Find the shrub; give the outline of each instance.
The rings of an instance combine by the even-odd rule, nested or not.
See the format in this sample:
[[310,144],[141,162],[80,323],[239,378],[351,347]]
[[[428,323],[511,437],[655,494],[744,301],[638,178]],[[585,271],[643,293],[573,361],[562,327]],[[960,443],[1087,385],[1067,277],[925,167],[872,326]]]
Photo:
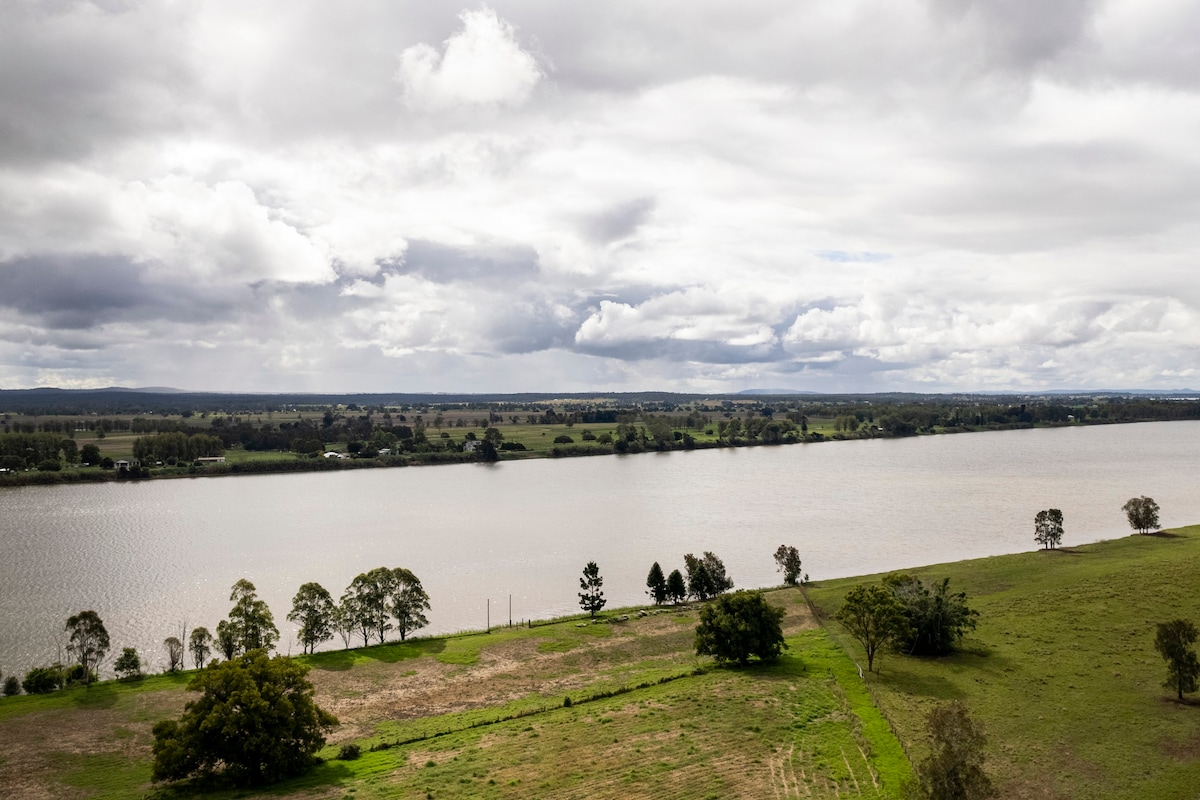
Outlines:
[[21,694],[21,685],[19,679],[14,675],[10,675],[5,679],[3,687],[4,694],[7,696],[13,696]]
[[48,667],[35,667],[28,671],[21,685],[25,692],[31,694],[42,694],[52,692],[60,688],[62,684],[62,670],[61,665],[55,665]]
[[553,443],[558,444],[573,444],[574,440],[569,436],[564,434],[560,434],[554,438]]
[[114,670],[117,676],[118,680],[134,680],[142,677],[141,672],[141,660],[135,648],[131,647],[125,647],[114,663]]
[[38,463],[37,468],[39,471],[48,472],[56,472],[61,470],[61,463],[57,460],[51,459],[47,459]]
[[360,757],[361,752],[360,745],[353,743],[348,743],[341,746],[338,755],[338,759],[343,761],[354,760]]

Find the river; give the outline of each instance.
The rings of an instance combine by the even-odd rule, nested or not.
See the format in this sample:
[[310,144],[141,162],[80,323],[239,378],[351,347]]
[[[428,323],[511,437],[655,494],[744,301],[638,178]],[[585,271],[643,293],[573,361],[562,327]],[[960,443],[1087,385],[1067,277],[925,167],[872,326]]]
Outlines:
[[1054,506],[1065,512],[1065,546],[1130,534],[1121,506],[1130,496],[1149,495],[1160,503],[1164,527],[1200,522],[1200,421],[1186,421],[963,434],[927,437],[466,465],[0,489],[0,672],[14,674],[61,657],[64,619],[83,609],[96,609],[111,633],[113,654],[134,645],[155,671],[166,665],[161,641],[188,626],[214,627],[229,612],[229,589],[238,578],[249,578],[269,604],[281,633],[280,652],[300,652],[287,616],[295,590],[304,582],[319,581],[337,598],[355,575],[378,566],[406,566],[420,577],[432,601],[427,634],[485,627],[520,620],[576,612],[580,572],[588,560],[598,561],[610,606],[642,603],[650,564],[683,571],[683,553],[716,552],[739,588],[779,584],[772,553],[780,543],[795,545],[814,580],[1033,549],[1033,518],[1037,511]]

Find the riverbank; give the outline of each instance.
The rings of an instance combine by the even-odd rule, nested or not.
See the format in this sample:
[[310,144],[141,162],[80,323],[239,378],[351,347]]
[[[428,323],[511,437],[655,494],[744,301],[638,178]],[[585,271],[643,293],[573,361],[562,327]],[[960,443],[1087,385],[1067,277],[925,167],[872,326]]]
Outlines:
[[[318,699],[343,721],[322,754],[328,760],[312,774],[265,792],[216,792],[211,798],[345,796],[383,800],[427,794],[438,798],[559,796],[684,798],[750,796],[895,797],[909,770],[901,745],[915,761],[924,756],[923,714],[938,702],[961,700],[987,732],[986,766],[1003,798],[1169,798],[1194,796],[1200,789],[1200,719],[1192,702],[1179,703],[1161,686],[1166,667],[1153,649],[1154,624],[1177,617],[1200,619],[1200,525],[1149,536],[1132,536],[1088,545],[943,564],[909,570],[927,580],[947,577],[980,613],[979,625],[955,655],[933,660],[886,654],[879,674],[860,679],[852,657],[862,660],[856,644],[829,620],[849,587],[881,576],[815,582],[808,589],[819,621],[795,589],[768,589],[769,601],[784,608],[788,650],[779,663],[741,670],[716,668],[691,654],[697,609],[620,608],[597,626],[575,618],[463,636],[439,637],[305,657]],[[180,713],[187,675],[161,675],[131,685],[109,682],[43,696],[0,699],[0,732],[8,743],[0,767],[0,794],[14,796],[180,797],[148,786],[150,727],[155,720]],[[341,744],[358,743],[364,754],[353,762],[336,760]]]
[[[620,455],[807,444],[841,441],[905,438],[951,434],[1084,426],[1083,422],[1015,423],[976,426],[964,425],[940,427],[921,432],[895,433],[872,427],[854,431],[836,431],[828,424],[826,432],[793,430],[767,440],[726,437],[710,431],[676,429],[670,438],[612,442],[613,431],[607,431],[607,442],[587,429],[576,431],[573,426],[541,426],[532,432],[525,426],[509,432],[508,444],[517,445],[519,449],[496,449],[489,451],[452,449],[365,456],[336,450],[346,448],[347,443],[333,445],[332,455],[299,454],[287,452],[232,450],[225,453],[223,462],[202,461],[144,466],[139,463],[120,468],[70,467],[54,470],[29,469],[0,471],[0,487],[121,482],[138,482],[147,480],[248,475],[283,474],[459,464]],[[458,448],[466,442],[452,443],[440,446]],[[133,457],[110,447],[110,451],[128,458]],[[570,442],[556,442],[564,437]]]
[[[1200,717],[1196,694],[1179,703],[1163,685],[1167,666],[1154,648],[1156,624],[1179,618],[1200,622],[1200,525],[1145,536],[1135,535],[1100,543],[924,567],[907,571],[929,583],[949,576],[951,591],[966,591],[970,606],[979,612],[977,629],[966,637],[959,652],[943,658],[913,658],[887,653],[879,674],[867,678],[874,697],[915,759],[924,756],[923,717],[935,704],[952,700],[963,702],[988,734],[987,767],[1003,797],[1107,798],[1126,800],[1196,797],[1200,790]],[[877,575],[823,582],[809,589],[811,598],[838,641],[864,665],[861,648],[830,619],[852,586],[881,579]]]

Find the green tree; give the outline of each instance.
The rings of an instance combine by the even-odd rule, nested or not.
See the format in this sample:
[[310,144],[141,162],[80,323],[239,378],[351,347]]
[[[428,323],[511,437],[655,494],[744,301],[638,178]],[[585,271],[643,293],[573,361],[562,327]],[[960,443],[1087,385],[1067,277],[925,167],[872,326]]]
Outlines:
[[409,570],[402,568],[396,568],[391,571],[395,582],[391,602],[391,611],[397,622],[396,628],[401,636],[401,641],[405,640],[407,634],[429,625],[424,612],[431,608],[429,598],[417,577]]
[[192,630],[189,639],[188,648],[193,660],[194,666],[198,669],[203,669],[212,652],[213,638],[207,627],[200,626]]
[[913,794],[922,800],[983,800],[996,796],[990,780],[983,770],[983,749],[987,739],[982,730],[970,717],[965,706],[960,702],[956,701],[934,707],[926,718],[931,753],[916,766],[916,779]]
[[774,553],[774,558],[778,566],[778,571],[784,572],[784,582],[789,585],[797,585],[802,571],[802,563],[797,548],[781,544]]
[[885,577],[884,583],[901,603],[908,625],[907,634],[898,638],[897,645],[910,655],[944,655],[950,653],[967,631],[975,629],[978,612],[968,607],[965,592],[950,593],[948,577],[928,588],[918,579],[903,573],[893,573]]
[[216,632],[215,641],[217,647],[226,660],[230,660],[240,653],[238,632],[233,624],[226,620],[223,620],[218,623]]
[[648,589],[648,593],[651,597],[656,605],[660,605],[667,599],[668,593],[667,582],[660,565],[656,560],[653,564],[648,574],[646,582]]
[[239,579],[232,588],[230,598],[235,604],[229,613],[229,621],[237,638],[238,652],[245,653],[258,648],[269,652],[278,640],[279,632],[274,623],[273,616],[265,602],[258,598],[254,584],[245,579]]
[[1192,622],[1180,618],[1167,622],[1158,624],[1154,646],[1167,663],[1168,673],[1164,686],[1177,692],[1178,699],[1182,701],[1184,692],[1193,692],[1197,690],[1200,677],[1200,662],[1192,645],[1196,642],[1198,634],[1196,627]]
[[118,679],[126,681],[135,679],[141,677],[141,659],[134,647],[123,647],[121,654],[114,662],[114,670]]
[[687,572],[687,586],[689,595],[698,600],[703,601],[727,591],[733,587],[733,580],[728,577],[722,560],[712,552],[705,551],[702,558],[698,558],[691,554],[685,554],[684,559]]
[[354,635],[358,628],[353,610],[347,602],[348,598],[344,596],[339,604],[335,606],[331,623],[333,629],[343,641],[345,649],[349,649]]
[[849,592],[835,617],[863,647],[868,661],[868,671],[873,671],[874,658],[881,648],[906,636],[909,630],[903,606],[891,590],[881,585],[859,585]]
[[5,696],[15,696],[21,694],[21,684],[19,679],[14,675],[9,675],[4,681],[3,690]]
[[683,603],[686,598],[687,590],[685,580],[681,572],[677,568],[668,575],[667,582],[667,597],[675,604]]
[[103,660],[110,646],[109,635],[102,621],[95,611],[87,610],[72,616],[67,620],[65,629],[71,635],[66,649],[83,669],[83,681],[89,686],[95,671]]
[[182,667],[184,658],[184,644],[178,637],[172,636],[164,640],[163,645],[168,657],[168,672],[174,672]]
[[766,661],[777,659],[785,645],[781,625],[785,610],[769,605],[761,592],[739,591],[732,594],[723,595],[701,609],[700,620],[696,630],[695,648],[698,655],[711,655],[719,662],[736,662],[741,665],[747,664],[752,655]]
[[180,720],[162,720],[153,727],[153,781],[168,781],[221,772],[236,785],[257,785],[271,783],[303,773],[315,763],[315,754],[325,743],[325,733],[337,724],[337,719],[314,703],[312,684],[304,678],[308,669],[283,656],[272,659],[261,649],[197,672],[187,689],[202,693],[198,699],[188,702]]
[[332,620],[334,608],[334,603],[330,593],[318,583],[309,582],[302,585],[294,597],[291,611],[286,619],[299,625],[298,638],[305,654],[315,652],[315,646],[333,637]]
[[1037,512],[1035,519],[1035,542],[1041,545],[1045,549],[1056,548],[1061,542],[1064,532],[1062,510],[1053,508]]
[[396,579],[393,571],[382,566],[355,576],[342,599],[342,604],[352,615],[356,628],[362,633],[364,645],[369,644],[371,635],[376,635],[380,643],[384,641],[387,631],[392,630],[390,603],[396,587]]
[[1126,513],[1130,526],[1143,535],[1159,527],[1159,505],[1151,498],[1142,496],[1129,499],[1121,509]]
[[598,567],[595,561],[589,561],[583,570],[583,575],[580,579],[580,585],[579,602],[582,609],[589,612],[592,617],[607,604],[601,589],[604,579],[600,576]]
[[93,443],[82,445],[81,452],[81,461],[92,466],[98,465],[101,458],[99,447]]

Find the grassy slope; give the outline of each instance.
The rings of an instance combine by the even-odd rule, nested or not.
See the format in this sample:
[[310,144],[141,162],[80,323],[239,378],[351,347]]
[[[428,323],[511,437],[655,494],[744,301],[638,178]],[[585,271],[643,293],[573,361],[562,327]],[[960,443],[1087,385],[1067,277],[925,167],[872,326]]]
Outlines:
[[[823,630],[814,629],[799,592],[784,589],[768,595],[786,610],[790,649],[778,663],[743,670],[703,669],[691,650],[696,609],[659,614],[606,626],[570,620],[538,627],[318,654],[307,659],[320,702],[338,713],[344,723],[322,755],[331,760],[345,742],[359,743],[365,753],[356,761],[329,760],[310,775],[265,793],[216,792],[213,798],[262,796],[339,798],[480,797],[892,797],[909,770],[902,749],[869,699],[852,663]],[[185,699],[182,676],[158,676],[133,685],[109,683],[44,696],[0,699],[0,737],[9,742],[0,755],[0,796],[136,798],[148,791],[150,726],[157,719],[178,714]],[[185,789],[163,792],[164,797],[191,796]]]
[[[916,758],[921,756],[922,716],[936,701],[963,700],[989,733],[989,770],[1006,797],[1151,798],[1196,797],[1200,790],[1200,705],[1178,704],[1162,685],[1166,668],[1153,647],[1156,623],[1179,617],[1200,621],[1200,525],[1165,536],[1134,537],[1052,552],[1033,552],[911,570],[926,579],[950,576],[953,589],[965,589],[980,615],[978,629],[966,639],[963,653],[941,659],[918,659],[894,655],[884,658],[881,675],[870,679],[879,702]],[[835,612],[847,590],[864,579],[825,582],[810,591],[824,618]],[[864,664],[860,649],[844,635],[838,636]]]

